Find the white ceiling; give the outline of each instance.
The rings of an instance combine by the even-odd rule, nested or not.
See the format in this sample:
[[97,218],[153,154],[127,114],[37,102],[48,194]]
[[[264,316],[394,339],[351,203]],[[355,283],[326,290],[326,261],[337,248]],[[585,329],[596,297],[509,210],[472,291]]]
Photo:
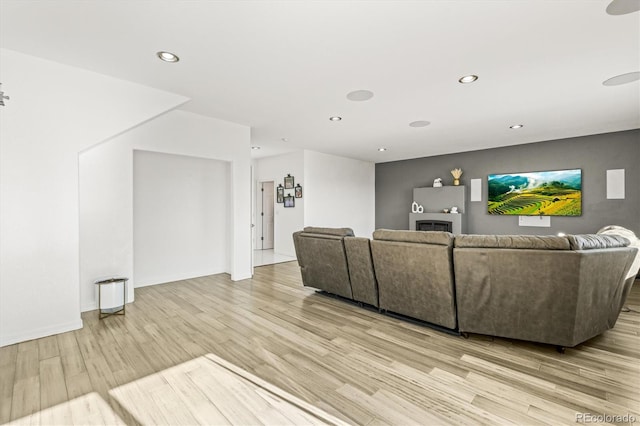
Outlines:
[[[616,16],[605,13],[609,0],[495,1],[136,1],[0,0],[0,46],[169,91],[193,98],[182,109],[251,126],[253,144],[263,147],[252,155],[266,156],[301,148],[377,162],[388,161],[614,131],[640,128],[640,81],[608,88],[601,83],[612,76],[640,70],[640,12]],[[347,92],[360,89],[372,90],[376,95],[366,103],[346,100]],[[180,55],[180,63],[161,63],[154,54],[163,49]],[[480,75],[477,83],[462,85],[457,80],[468,73]],[[433,124],[420,128],[408,127],[409,122],[425,119]],[[342,122],[329,122],[332,115],[343,116]],[[511,124],[525,124],[520,130],[508,129]],[[388,147],[388,152],[378,152],[377,147]]]

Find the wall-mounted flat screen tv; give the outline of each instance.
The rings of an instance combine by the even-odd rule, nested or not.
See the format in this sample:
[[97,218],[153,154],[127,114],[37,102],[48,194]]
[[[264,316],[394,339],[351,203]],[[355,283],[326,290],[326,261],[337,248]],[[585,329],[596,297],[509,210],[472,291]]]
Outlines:
[[498,215],[534,215],[557,216],[582,216],[582,176],[581,169],[568,170],[498,174],[492,174],[488,176],[488,213]]

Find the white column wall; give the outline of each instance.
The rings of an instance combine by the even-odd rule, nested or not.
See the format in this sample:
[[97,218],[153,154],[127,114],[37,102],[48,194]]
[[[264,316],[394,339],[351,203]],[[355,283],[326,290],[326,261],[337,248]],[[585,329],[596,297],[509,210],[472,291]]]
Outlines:
[[332,227],[351,227],[354,231],[355,235],[370,238],[375,228],[375,167],[374,163],[352,159],[305,150],[304,155],[305,202],[304,225],[309,226]]
[[[95,194],[81,199],[81,212],[92,211],[94,215],[88,226],[81,229],[81,292],[83,311],[95,308],[95,295],[92,283],[94,277],[104,275],[106,258],[112,262],[110,266],[119,267],[129,277],[134,277],[133,212],[133,150],[140,150],[220,160],[230,162],[230,173],[228,209],[230,213],[228,246],[230,273],[233,280],[251,278],[251,235],[250,128],[248,127],[179,110],[174,110],[81,154],[81,187],[83,194]],[[117,214],[98,208],[99,205],[118,204]],[[120,230],[106,235],[108,229]],[[133,279],[131,289],[138,286]],[[134,296],[131,290],[129,300]]]
[[78,152],[185,102],[188,98],[0,48],[0,78],[4,90],[11,98],[0,110],[0,278],[0,346],[79,328],[83,325],[80,316],[79,273]]
[[131,149],[128,145],[111,141],[92,148],[79,155],[79,169],[80,267],[80,291],[81,311],[97,310],[97,290],[93,282],[98,278],[117,275],[129,278],[127,297],[129,303],[134,301],[133,258],[133,218],[130,206],[133,199],[133,188],[130,181],[129,168],[121,162],[133,161],[130,155]]

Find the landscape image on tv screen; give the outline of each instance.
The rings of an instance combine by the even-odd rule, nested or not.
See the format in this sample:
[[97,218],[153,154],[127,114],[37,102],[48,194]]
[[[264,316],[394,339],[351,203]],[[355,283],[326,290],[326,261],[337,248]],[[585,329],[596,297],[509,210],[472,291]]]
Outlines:
[[488,175],[488,213],[499,215],[535,215],[558,216],[580,216],[582,204],[581,195],[581,169],[568,170],[499,174]]

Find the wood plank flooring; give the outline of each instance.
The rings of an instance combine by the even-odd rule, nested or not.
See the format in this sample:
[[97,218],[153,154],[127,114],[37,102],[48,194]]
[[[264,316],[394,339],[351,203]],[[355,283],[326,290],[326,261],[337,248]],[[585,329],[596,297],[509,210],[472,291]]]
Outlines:
[[[610,416],[601,420],[622,425],[631,416],[640,425],[640,284],[637,280],[627,302],[632,312],[622,312],[615,328],[560,355],[552,346],[474,335],[467,340],[367,310],[302,287],[296,261],[256,268],[254,278],[234,283],[224,274],[136,289],[136,302],[127,307],[127,315],[98,320],[96,311],[83,314],[84,329],[0,348],[0,423],[73,424],[181,424],[208,423],[202,397],[211,402],[226,400],[238,389],[222,381],[211,381],[211,375],[196,362],[217,357],[343,421],[361,425],[520,424],[575,424],[579,414]],[[282,424],[282,418],[256,404],[255,410],[235,410],[238,417],[218,409],[218,424]],[[181,406],[168,396],[190,390],[175,375],[188,375],[191,381],[208,390]],[[132,390],[141,403],[130,405]]]

